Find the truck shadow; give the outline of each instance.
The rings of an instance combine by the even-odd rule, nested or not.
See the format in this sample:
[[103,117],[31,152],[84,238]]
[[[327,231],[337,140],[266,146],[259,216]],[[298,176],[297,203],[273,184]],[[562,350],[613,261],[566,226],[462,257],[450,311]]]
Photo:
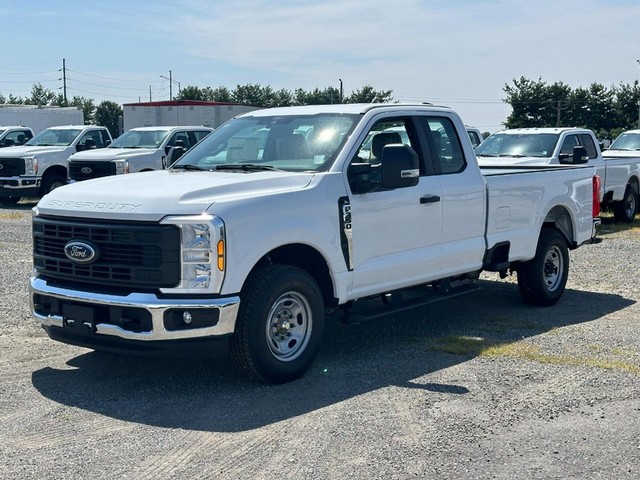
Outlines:
[[310,371],[299,380],[285,385],[269,386],[243,380],[235,374],[229,362],[202,359],[148,358],[120,356],[96,352],[83,353],[66,362],[74,369],[43,368],[32,373],[32,384],[43,396],[55,402],[126,421],[161,427],[205,431],[232,432],[249,430],[319,410],[324,407],[385,387],[420,389],[424,395],[466,395],[469,391],[466,385],[431,383],[426,377],[432,373],[473,359],[477,353],[470,352],[460,355],[446,353],[434,347],[442,337],[461,336],[487,339],[495,343],[512,343],[559,328],[592,321],[636,303],[618,295],[568,290],[556,306],[549,308],[529,307],[521,303],[515,285],[483,280],[479,291],[393,317],[357,325],[345,325],[330,321],[325,332],[323,349]]

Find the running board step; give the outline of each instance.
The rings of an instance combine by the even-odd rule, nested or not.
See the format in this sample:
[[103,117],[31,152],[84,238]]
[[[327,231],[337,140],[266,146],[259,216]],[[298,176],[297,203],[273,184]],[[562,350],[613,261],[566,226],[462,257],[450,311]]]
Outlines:
[[360,323],[385,317],[391,315],[400,313],[452,298],[478,290],[479,286],[475,284],[465,284],[440,292],[435,290],[430,287],[421,287],[430,289],[425,293],[408,299],[396,300],[397,296],[403,296],[402,293],[394,293],[388,302],[384,302],[379,299],[369,299],[355,302],[343,312],[344,315],[343,322],[348,323]]

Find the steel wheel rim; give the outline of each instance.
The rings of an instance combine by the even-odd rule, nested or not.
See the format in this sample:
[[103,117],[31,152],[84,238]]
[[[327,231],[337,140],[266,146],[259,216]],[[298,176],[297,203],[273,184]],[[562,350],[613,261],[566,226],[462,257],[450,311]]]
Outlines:
[[544,263],[544,280],[546,288],[550,292],[557,290],[561,283],[563,278],[564,265],[564,261],[560,247],[554,246],[547,252]]
[[271,354],[277,359],[284,362],[289,362],[298,358],[305,350],[311,336],[313,320],[310,304],[304,296],[296,292],[287,292],[279,297],[274,303],[269,312],[266,327],[266,335],[268,347]]
[[631,195],[627,196],[625,204],[627,217],[631,218],[635,213],[636,209],[636,199],[635,195],[631,194]]

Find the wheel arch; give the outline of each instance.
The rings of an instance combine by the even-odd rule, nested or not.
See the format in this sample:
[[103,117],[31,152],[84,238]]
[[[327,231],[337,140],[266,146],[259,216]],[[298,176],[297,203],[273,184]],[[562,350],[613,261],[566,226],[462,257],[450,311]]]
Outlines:
[[565,207],[560,205],[555,205],[547,214],[543,222],[542,228],[548,228],[556,230],[562,234],[570,249],[574,249],[578,247],[575,233],[576,231],[574,218],[570,211]]
[[321,290],[324,301],[327,306],[336,304],[337,300],[334,294],[334,284],[330,272],[329,264],[320,252],[307,244],[295,243],[281,246],[274,249],[262,256],[256,264],[252,268],[247,277],[248,279],[254,271],[263,266],[268,265],[286,265],[293,266],[305,271],[314,278]]

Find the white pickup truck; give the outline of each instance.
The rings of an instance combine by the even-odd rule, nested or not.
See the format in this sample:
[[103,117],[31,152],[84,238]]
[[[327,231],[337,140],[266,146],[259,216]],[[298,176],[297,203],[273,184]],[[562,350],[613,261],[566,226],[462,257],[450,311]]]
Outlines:
[[33,216],[34,274],[30,282],[31,312],[52,339],[89,348],[149,354],[184,348],[191,354],[204,349],[209,355],[229,352],[239,371],[251,378],[278,384],[297,378],[310,367],[319,349],[327,314],[362,320],[398,312],[472,289],[482,270],[500,272],[502,277],[516,271],[521,297],[530,304],[552,305],[563,295],[569,270],[569,250],[594,241],[599,220],[598,180],[593,167],[582,165],[480,170],[461,118],[449,108],[424,105],[384,104],[342,104],[257,110],[238,116],[217,129],[166,170],[78,182],[52,192],[39,201]]
[[134,128],[124,133],[111,143],[107,148],[103,149],[77,152],[69,157],[69,177],[71,182],[119,174],[142,172],[162,169],[172,162],[167,159],[170,154],[176,159],[214,130],[210,127],[196,126],[182,126],[178,127],[166,126],[156,126]]
[[575,162],[577,158],[586,157],[589,165],[593,165],[601,179],[601,190],[600,194],[602,205],[612,208],[616,221],[631,223],[637,214],[640,157],[631,155],[617,155],[610,151],[603,157],[597,138],[591,130],[572,127],[563,128],[530,128],[510,129],[497,132],[491,135],[475,150],[480,166],[496,166],[566,164]]
[[69,156],[74,152],[96,148],[103,148],[111,142],[112,138],[107,128],[99,126],[87,125],[55,126],[44,130],[21,146],[14,146],[0,149],[0,202],[9,203],[16,203],[22,197],[41,197],[67,182],[68,173],[67,169]]

